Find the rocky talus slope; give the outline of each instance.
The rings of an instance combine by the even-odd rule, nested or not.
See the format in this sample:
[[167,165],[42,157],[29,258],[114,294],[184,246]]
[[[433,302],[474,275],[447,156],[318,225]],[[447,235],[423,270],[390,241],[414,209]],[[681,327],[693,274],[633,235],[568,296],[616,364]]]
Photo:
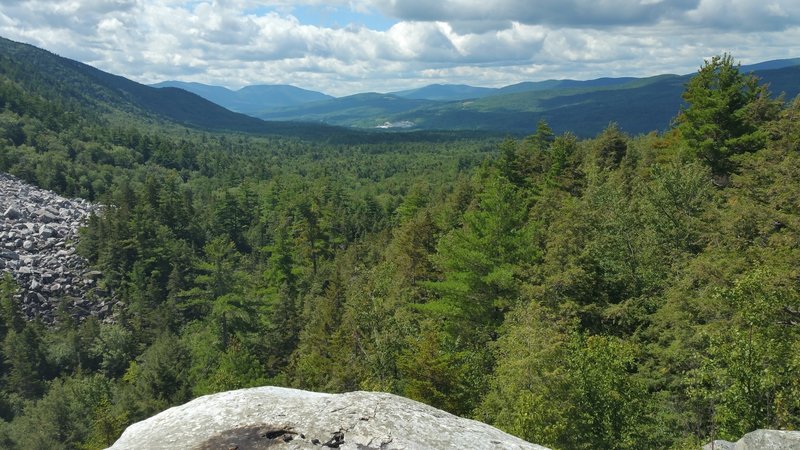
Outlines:
[[375,450],[404,449],[508,449],[547,450],[541,446],[529,443],[483,423],[458,417],[424,404],[391,394],[370,392],[354,392],[342,394],[327,394],[275,387],[259,387],[204,396],[130,426],[110,449],[114,450],[203,449],[343,449]]
[[102,277],[102,273],[89,270],[85,260],[76,253],[75,247],[78,237],[78,230],[88,215],[97,210],[97,206],[80,199],[67,199],[54,193],[31,186],[8,174],[0,173],[0,271],[10,273],[21,288],[20,298],[22,312],[28,319],[39,318],[46,323],[53,323],[57,317],[56,310],[62,302],[67,312],[79,320],[91,316],[104,320],[110,320],[114,302],[108,292],[98,287],[98,282]]

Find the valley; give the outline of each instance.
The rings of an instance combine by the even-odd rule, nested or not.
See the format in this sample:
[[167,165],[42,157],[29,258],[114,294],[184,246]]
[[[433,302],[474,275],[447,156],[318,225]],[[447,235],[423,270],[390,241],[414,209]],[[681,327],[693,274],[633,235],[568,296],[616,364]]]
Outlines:
[[[568,80],[554,80],[521,83],[500,88],[484,88],[462,85],[431,85],[418,89],[381,94],[367,93],[335,98],[319,93],[308,92],[292,101],[285,100],[299,89],[289,86],[251,86],[236,92],[261,89],[264,94],[249,97],[247,104],[211,93],[226,88],[196,84],[166,82],[155,86],[170,86],[181,87],[229,109],[267,120],[310,122],[364,129],[383,128],[386,122],[413,124],[402,127],[417,130],[478,130],[519,134],[532,133],[537,122],[544,120],[557,132],[571,131],[581,137],[591,137],[602,131],[611,122],[616,122],[627,133],[636,134],[668,130],[675,113],[685,104],[680,96],[691,75],[662,75],[645,78],[602,78],[584,81]],[[800,59],[785,59],[744,66],[741,70],[759,77],[776,95],[783,93],[786,98],[793,98],[799,93],[797,80],[800,76]]]

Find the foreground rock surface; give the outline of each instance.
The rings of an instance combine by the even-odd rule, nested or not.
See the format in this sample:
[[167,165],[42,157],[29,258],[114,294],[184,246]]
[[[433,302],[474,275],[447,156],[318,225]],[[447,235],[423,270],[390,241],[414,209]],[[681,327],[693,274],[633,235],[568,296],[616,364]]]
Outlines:
[[526,442],[483,423],[458,417],[412,400],[386,393],[356,392],[341,394],[326,394],[276,387],[261,387],[227,392],[201,397],[181,406],[172,408],[141,422],[131,425],[111,448],[115,450],[132,449],[290,449],[449,449],[458,448],[481,449],[546,449],[540,446]]
[[22,313],[29,319],[38,318],[47,323],[54,323],[57,306],[63,301],[68,312],[78,320],[94,315],[102,320],[109,320],[114,302],[108,292],[97,287],[102,274],[88,269],[85,260],[75,253],[75,245],[78,239],[78,230],[88,215],[97,210],[97,206],[81,199],[67,199],[52,192],[34,187],[13,176],[0,172],[0,272],[10,273],[21,288],[20,299]]
[[757,430],[744,435],[738,442],[732,442],[721,440],[714,441],[703,446],[703,450],[800,450],[800,431],[761,430]]

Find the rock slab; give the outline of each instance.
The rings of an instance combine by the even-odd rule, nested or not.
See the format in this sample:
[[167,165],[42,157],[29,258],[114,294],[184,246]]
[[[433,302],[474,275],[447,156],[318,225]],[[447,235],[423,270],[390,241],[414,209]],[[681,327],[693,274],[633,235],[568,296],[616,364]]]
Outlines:
[[703,450],[800,450],[800,431],[766,430],[756,430],[745,435],[738,442],[732,442],[721,440],[717,440],[703,446]]
[[226,392],[201,397],[183,405],[174,407],[127,428],[110,450],[207,449],[319,449],[337,448],[342,450],[441,449],[465,448],[474,449],[514,449],[547,450],[541,446],[529,443],[483,423],[458,417],[424,404],[391,394],[370,392],[354,392],[342,394],[328,394],[276,387],[261,387]]

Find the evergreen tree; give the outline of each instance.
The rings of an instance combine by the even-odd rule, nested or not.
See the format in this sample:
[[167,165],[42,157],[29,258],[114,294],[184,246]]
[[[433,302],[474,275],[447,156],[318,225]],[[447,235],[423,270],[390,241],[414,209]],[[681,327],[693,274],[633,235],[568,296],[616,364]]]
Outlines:
[[518,299],[522,268],[536,261],[539,251],[533,244],[534,224],[529,222],[527,203],[523,193],[506,179],[489,172],[484,189],[478,196],[479,202],[476,208],[466,212],[463,217],[464,225],[444,236],[439,242],[434,260],[443,273],[444,281],[432,282],[427,285],[440,293],[442,299],[423,305],[426,310],[452,316],[458,318],[456,328],[479,330],[489,336],[502,322],[503,315]]
[[743,74],[731,55],[723,54],[706,61],[695,76],[688,82],[683,97],[688,104],[677,118],[678,127],[686,141],[690,151],[709,165],[716,175],[728,174],[732,168],[731,156],[739,153],[756,151],[764,146],[766,135],[759,126],[773,117],[778,111],[776,103],[770,99],[766,86],[759,84],[756,76]]

